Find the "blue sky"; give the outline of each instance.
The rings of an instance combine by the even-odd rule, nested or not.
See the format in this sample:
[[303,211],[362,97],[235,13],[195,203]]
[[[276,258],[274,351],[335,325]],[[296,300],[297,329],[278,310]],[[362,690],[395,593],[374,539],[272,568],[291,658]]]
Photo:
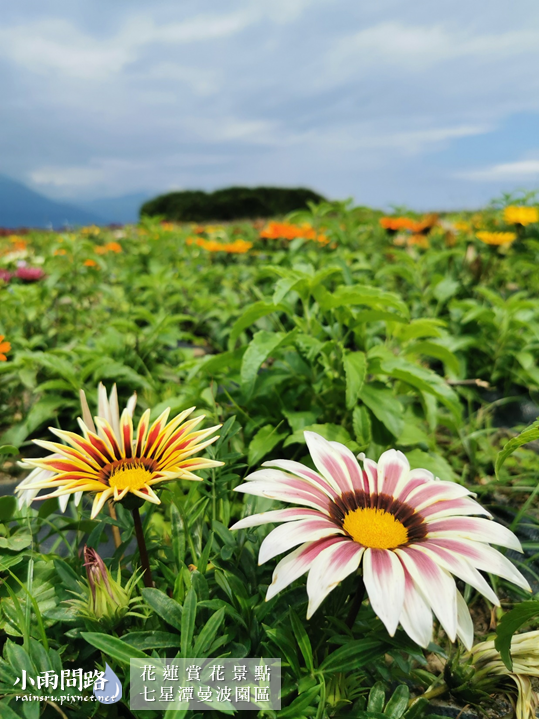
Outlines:
[[308,185],[331,198],[353,197],[358,203],[382,206],[405,204],[420,209],[480,206],[503,191],[539,188],[539,4],[532,0],[436,0],[379,0],[367,4],[351,0],[201,0],[91,0],[28,0],[18,3],[0,0],[3,21],[0,27],[0,171],[53,198],[77,200],[139,192],[157,193],[178,188],[213,189],[232,184]]

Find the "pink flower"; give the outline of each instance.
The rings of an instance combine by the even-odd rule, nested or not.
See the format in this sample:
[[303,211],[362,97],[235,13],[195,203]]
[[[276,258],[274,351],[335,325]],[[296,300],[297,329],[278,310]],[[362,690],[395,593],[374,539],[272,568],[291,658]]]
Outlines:
[[263,464],[266,468],[253,473],[235,490],[303,506],[265,512],[242,519],[231,528],[240,529],[269,523],[284,522],[268,534],[260,546],[259,564],[297,547],[278,563],[266,597],[267,601],[307,572],[308,618],[313,614],[333,588],[362,565],[363,579],[372,608],[393,637],[399,623],[408,635],[423,648],[432,640],[432,611],[452,641],[458,636],[469,650],[473,641],[473,625],[466,603],[457,588],[452,574],[471,585],[498,607],[499,601],[493,590],[478,570],[498,575],[528,590],[528,583],[507,558],[490,546],[490,542],[522,552],[518,538],[508,529],[494,521],[473,515],[491,515],[472,499],[470,490],[457,483],[439,480],[426,469],[411,469],[405,455],[393,449],[383,453],[377,463],[360,454],[361,465],[344,445],[326,440],[313,432],[305,432],[305,439],[318,473],[297,462],[277,459]]
[[12,277],[12,273],[4,269],[0,269],[0,280],[6,283],[8,283]]
[[35,268],[23,266],[20,266],[15,272],[13,276],[17,278],[26,282],[35,282],[43,279],[45,275],[44,271],[39,268]]

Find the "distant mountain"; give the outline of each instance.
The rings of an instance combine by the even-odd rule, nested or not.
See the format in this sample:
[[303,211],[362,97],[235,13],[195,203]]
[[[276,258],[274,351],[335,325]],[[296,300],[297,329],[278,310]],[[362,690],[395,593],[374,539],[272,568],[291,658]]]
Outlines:
[[90,212],[94,212],[104,219],[108,223],[113,223],[128,224],[137,222],[139,218],[139,211],[142,204],[149,199],[150,195],[146,193],[137,193],[111,198],[101,198],[90,201],[78,202],[78,206]]
[[51,200],[27,187],[21,183],[4,176],[0,176],[0,227],[12,228],[23,227],[51,227],[58,228],[68,225],[76,225],[107,224],[108,220],[101,217],[98,213],[69,204]]

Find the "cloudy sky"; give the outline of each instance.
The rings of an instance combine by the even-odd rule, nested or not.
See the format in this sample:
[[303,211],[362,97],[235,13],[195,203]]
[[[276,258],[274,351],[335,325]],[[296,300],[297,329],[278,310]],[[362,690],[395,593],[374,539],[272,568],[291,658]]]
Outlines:
[[381,206],[405,204],[418,209],[478,206],[504,191],[539,187],[539,4],[534,0],[378,0],[366,3],[354,0],[81,0],[0,0],[2,19],[0,26],[0,171],[54,198],[87,199],[145,191],[153,194],[176,188],[213,189],[232,184],[308,185],[331,198],[353,197],[359,203]]

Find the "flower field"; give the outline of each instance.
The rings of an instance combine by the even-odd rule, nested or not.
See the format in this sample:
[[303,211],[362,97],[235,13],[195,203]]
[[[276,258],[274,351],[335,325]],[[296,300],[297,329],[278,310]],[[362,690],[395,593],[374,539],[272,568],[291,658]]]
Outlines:
[[[536,626],[539,616],[539,458],[539,214],[533,196],[498,200],[482,211],[423,215],[406,211],[387,214],[348,203],[323,203],[277,220],[206,225],[181,225],[144,219],[136,226],[54,231],[0,231],[0,717],[10,719],[101,717],[215,717],[233,715],[235,708],[194,710],[157,704],[155,710],[129,709],[129,659],[193,658],[281,658],[282,665],[281,709],[260,703],[245,716],[302,718],[428,719],[434,716],[536,716],[539,661]],[[82,669],[84,678],[109,666],[120,680],[124,697],[116,704],[84,702],[76,682],[63,689],[75,699],[59,705],[50,675]],[[22,696],[38,691],[43,700],[23,703]]]

